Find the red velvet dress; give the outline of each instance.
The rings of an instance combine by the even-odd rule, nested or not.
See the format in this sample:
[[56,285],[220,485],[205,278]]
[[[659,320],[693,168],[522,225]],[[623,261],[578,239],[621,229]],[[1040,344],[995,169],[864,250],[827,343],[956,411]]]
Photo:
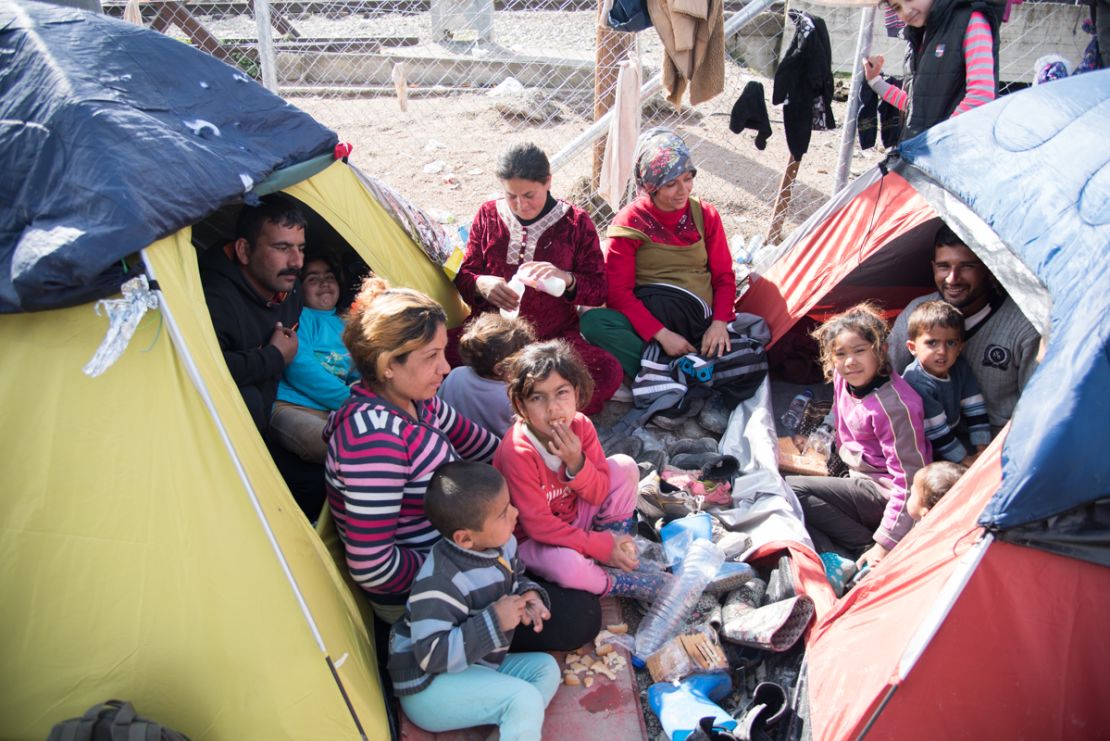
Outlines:
[[[494,275],[509,281],[521,263],[532,261],[547,262],[575,276],[575,294],[555,297],[533,289],[525,290],[519,314],[533,323],[538,339],[565,338],[583,358],[595,383],[595,393],[582,410],[586,414],[596,413],[618,388],[624,376],[620,364],[610,353],[586,342],[580,333],[576,305],[599,306],[605,303],[607,292],[605,267],[596,229],[584,210],[558,200],[551,212],[527,226],[522,226],[509,211],[502,199],[482,204],[472,224],[465,257],[454,283],[473,311],[472,318],[485,311],[497,311],[476,290],[476,280],[482,275]],[[449,332],[448,359],[453,366],[461,364],[457,354],[457,342],[464,326]]]

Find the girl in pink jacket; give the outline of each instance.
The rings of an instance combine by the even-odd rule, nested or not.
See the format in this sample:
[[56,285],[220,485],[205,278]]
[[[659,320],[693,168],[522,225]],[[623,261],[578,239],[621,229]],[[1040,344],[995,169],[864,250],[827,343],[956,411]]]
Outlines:
[[530,571],[556,584],[601,595],[611,594],[652,601],[667,575],[658,572],[637,572],[638,560],[631,533],[635,525],[634,510],[639,471],[634,459],[618,454],[606,459],[593,424],[579,409],[592,395],[592,381],[588,371],[572,347],[562,339],[532,344],[510,358],[503,376],[509,381],[509,397],[517,417],[494,456],[494,464],[507,480],[511,501],[520,512],[516,533],[520,546],[519,555]]

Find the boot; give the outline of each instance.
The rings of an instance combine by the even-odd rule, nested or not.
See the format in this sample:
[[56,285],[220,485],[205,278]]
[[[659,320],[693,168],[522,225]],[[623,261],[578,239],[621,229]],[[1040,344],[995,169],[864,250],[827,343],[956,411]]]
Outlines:
[[610,576],[611,584],[606,594],[619,597],[652,603],[658,595],[675,578],[671,574],[661,571],[636,571],[628,572],[605,567],[605,571]]

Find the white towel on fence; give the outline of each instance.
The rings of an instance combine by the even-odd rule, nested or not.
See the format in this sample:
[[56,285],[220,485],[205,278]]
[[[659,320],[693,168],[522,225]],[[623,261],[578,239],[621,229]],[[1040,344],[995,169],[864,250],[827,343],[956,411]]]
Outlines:
[[640,103],[641,73],[638,59],[621,61],[616,86],[616,93],[600,172],[598,192],[608,203],[614,212],[618,211],[633,169],[636,143],[640,133],[641,108]]

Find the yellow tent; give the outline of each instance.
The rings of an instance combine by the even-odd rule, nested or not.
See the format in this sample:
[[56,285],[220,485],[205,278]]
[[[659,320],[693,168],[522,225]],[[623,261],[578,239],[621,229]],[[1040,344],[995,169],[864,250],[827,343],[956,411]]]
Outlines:
[[[159,308],[146,313],[123,355],[102,375],[92,379],[81,372],[108,328],[90,304],[44,312],[0,315],[0,406],[6,413],[0,456],[0,595],[0,739],[43,739],[52,725],[108,698],[129,699],[141,712],[195,739],[380,739],[389,737],[371,637],[356,595],[328,550],[299,510],[279,476],[224,364],[203,297],[190,227],[142,249],[141,261],[158,286]],[[326,220],[375,270],[395,284],[420,288],[444,304],[454,324],[466,311],[451,283],[384,211],[348,164],[339,162],[286,190]]]

